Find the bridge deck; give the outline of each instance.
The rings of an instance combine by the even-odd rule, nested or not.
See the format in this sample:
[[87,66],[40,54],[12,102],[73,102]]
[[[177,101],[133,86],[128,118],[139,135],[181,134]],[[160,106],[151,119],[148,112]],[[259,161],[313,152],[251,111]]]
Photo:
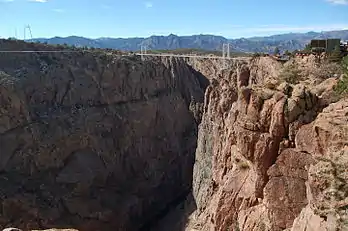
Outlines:
[[250,58],[245,56],[237,57],[229,57],[215,56],[211,56],[193,55],[187,55],[169,54],[146,54],[136,53],[135,55],[139,56],[143,56],[160,57],[172,57],[189,58],[194,58],[211,59],[218,59],[231,60],[233,59]]
[[[159,54],[152,54],[146,53],[148,54],[135,53],[136,56],[140,56],[145,57],[143,56],[154,57],[168,57],[189,58],[210,59],[234,60],[232,59],[247,59],[250,58],[245,56],[237,57],[226,57],[218,56],[190,55],[169,54],[163,54],[165,53]],[[36,50],[38,51],[32,50],[5,50],[1,51],[0,49],[0,53],[68,53],[89,52],[93,52],[95,51],[84,50],[80,51],[64,50],[59,51],[57,50]],[[116,53],[115,56],[120,56],[122,57],[131,56],[131,54],[117,55]]]

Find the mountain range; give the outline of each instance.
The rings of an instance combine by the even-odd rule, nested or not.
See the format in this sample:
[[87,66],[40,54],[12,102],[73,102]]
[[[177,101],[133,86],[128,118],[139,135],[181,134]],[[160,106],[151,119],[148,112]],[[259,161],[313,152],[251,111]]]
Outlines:
[[135,38],[101,38],[93,39],[75,36],[65,37],[42,38],[38,38],[27,40],[33,42],[38,42],[50,44],[66,44],[80,47],[84,46],[98,48],[108,48],[129,51],[138,51],[142,45],[147,47],[148,50],[172,50],[176,49],[189,48],[209,50],[222,50],[222,43],[230,43],[232,47],[232,50],[240,52],[272,52],[277,47],[282,51],[288,50],[291,51],[304,48],[307,43],[312,39],[335,38],[339,38],[343,40],[348,40],[348,30],[341,30],[337,31],[314,32],[302,33],[292,33],[282,34],[264,37],[257,37],[233,39],[228,39],[222,36],[210,35],[205,35],[179,36],[172,34],[165,36],[153,36],[146,38],[137,37]]

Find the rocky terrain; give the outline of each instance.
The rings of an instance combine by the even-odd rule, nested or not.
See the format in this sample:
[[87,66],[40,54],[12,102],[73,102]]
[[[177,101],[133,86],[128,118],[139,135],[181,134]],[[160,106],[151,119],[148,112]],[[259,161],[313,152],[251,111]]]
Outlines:
[[[333,89],[339,80],[334,73],[322,71],[320,78],[315,77],[323,64],[313,58],[293,60],[304,77],[294,84],[286,83],[280,77],[284,66],[270,58],[242,58],[230,61],[193,59],[153,58],[142,61],[136,57],[120,57],[100,52],[90,53],[80,52],[56,54],[0,54],[0,227],[16,227],[25,230],[74,228],[83,231],[101,230],[206,231],[318,231],[348,230],[348,100],[335,98]],[[18,42],[1,41],[9,49],[25,45]]]
[[[273,78],[272,73],[276,75],[277,64],[271,65],[270,60],[264,66],[266,60],[258,59],[258,69],[263,66],[264,72],[257,78],[261,82],[252,84],[252,68],[249,77],[246,73],[237,79],[229,76],[217,77],[206,91],[203,117],[199,129],[193,180],[193,194],[198,209],[191,217],[187,230],[254,230],[267,231],[290,230],[294,231],[307,230],[348,230],[347,194],[348,190],[347,162],[348,154],[348,102],[346,98],[329,105],[326,95],[332,93],[333,84],[327,84],[338,80],[330,78],[323,82],[326,88],[318,91],[321,85],[315,87],[302,83],[295,85],[283,83],[275,89],[268,89],[262,84]],[[294,60],[299,62],[304,60]]]

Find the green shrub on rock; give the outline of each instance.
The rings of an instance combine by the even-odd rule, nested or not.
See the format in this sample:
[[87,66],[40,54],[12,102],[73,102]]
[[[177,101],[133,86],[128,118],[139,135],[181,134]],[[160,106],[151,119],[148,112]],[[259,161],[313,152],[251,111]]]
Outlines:
[[291,63],[283,68],[280,74],[280,79],[286,82],[291,84],[295,84],[299,83],[300,80],[301,82],[301,75],[300,71],[298,67],[295,63]]
[[348,96],[348,56],[346,56],[342,61],[342,66],[343,74],[336,87],[335,86],[335,91],[337,95],[341,97]]

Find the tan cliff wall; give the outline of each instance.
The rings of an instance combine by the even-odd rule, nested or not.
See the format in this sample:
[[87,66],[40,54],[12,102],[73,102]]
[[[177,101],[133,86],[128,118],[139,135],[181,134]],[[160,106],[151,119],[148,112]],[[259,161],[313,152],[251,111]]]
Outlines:
[[[233,157],[225,157],[221,154],[215,156],[216,153],[229,150],[233,148],[233,142],[231,132],[236,126],[235,122],[225,122],[233,119],[236,115],[230,115],[229,112],[238,98],[239,91],[246,86],[253,85],[260,90],[263,82],[276,77],[279,72],[280,64],[272,59],[266,58],[255,59],[245,58],[239,58],[231,61],[194,59],[184,60],[188,63],[196,70],[205,75],[212,82],[205,92],[205,101],[202,122],[199,127],[199,134],[198,145],[196,153],[195,170],[193,177],[193,190],[194,198],[189,197],[182,203],[172,210],[164,219],[160,221],[155,231],[160,230],[172,231],[181,230],[215,230],[216,226],[209,226],[209,222],[208,214],[213,211],[209,208],[205,209],[209,204],[213,204],[212,197],[218,185],[212,181],[214,172],[221,175],[225,174],[227,166],[224,163]],[[260,97],[271,97],[273,93],[272,91],[267,91]],[[241,184],[237,178],[232,180],[234,184]],[[197,211],[190,216],[193,210],[198,207]],[[224,206],[222,201],[217,207]],[[226,197],[233,196],[226,192]],[[226,205],[229,210],[233,208]],[[245,115],[239,115],[241,119]],[[190,221],[186,222],[188,216]],[[269,104],[269,109],[273,106]],[[206,211],[200,215],[202,211]]]
[[[347,113],[347,99],[331,105],[321,113],[323,105],[321,97],[314,88],[300,84],[293,86],[284,83],[274,90],[268,89],[261,84],[277,75],[277,68],[273,65],[261,65],[272,61],[262,59],[250,61],[246,68],[250,69],[249,73],[255,73],[255,70],[262,70],[255,81],[253,75],[239,75],[240,82],[235,80],[229,75],[216,77],[206,91],[203,117],[199,129],[193,180],[193,194],[197,209],[190,217],[186,230],[276,231],[281,230],[347,230],[347,196],[346,191],[348,176],[344,173],[347,166],[348,118]],[[234,70],[237,74],[241,70]]]
[[16,227],[25,230],[51,228],[75,228],[81,230],[133,230],[146,229],[157,216],[165,210],[167,205],[190,192],[192,181],[192,171],[197,139],[197,126],[201,117],[201,112],[207,80],[190,69],[181,59],[155,59],[143,62],[138,58],[119,58],[103,53],[92,53],[78,52],[57,54],[0,54],[0,148],[0,227]]

